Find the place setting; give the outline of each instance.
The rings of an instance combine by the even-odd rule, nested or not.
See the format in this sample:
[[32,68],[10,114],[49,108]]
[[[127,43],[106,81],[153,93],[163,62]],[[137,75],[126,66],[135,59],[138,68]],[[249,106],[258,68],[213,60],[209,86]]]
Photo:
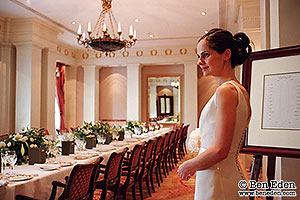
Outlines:
[[128,145],[128,142],[126,141],[114,141],[110,144],[116,147],[122,147]]
[[[8,184],[8,182],[12,182],[23,181],[31,179],[35,176],[39,176],[36,174],[30,174],[16,173],[14,169],[14,167],[17,161],[17,156],[15,151],[13,150],[6,150],[5,152],[1,153],[2,166],[2,172],[4,172],[0,174],[0,186],[4,186]],[[8,166],[8,170],[7,168]]]
[[2,173],[2,176],[0,178],[1,181],[0,186],[1,184],[1,183],[5,185],[7,181],[8,182],[12,182],[23,181],[29,180],[36,176],[39,176],[36,174],[22,174],[15,173],[11,174],[7,174],[3,175]]
[[80,153],[70,154],[69,156],[74,159],[79,160],[83,160],[88,159],[90,158],[99,156],[99,154],[95,152],[78,152]]
[[123,140],[126,141],[128,143],[141,141],[139,140],[141,139],[134,137],[130,138],[127,138]]
[[116,147],[111,145],[97,145],[97,147],[93,148],[95,151],[100,152],[104,152],[111,151],[116,149]]

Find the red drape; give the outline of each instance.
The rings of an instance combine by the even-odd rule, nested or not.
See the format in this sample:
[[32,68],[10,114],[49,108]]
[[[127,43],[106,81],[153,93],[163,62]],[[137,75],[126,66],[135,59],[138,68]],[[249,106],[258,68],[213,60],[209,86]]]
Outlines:
[[65,73],[65,65],[64,65],[61,63],[57,63],[56,66],[56,96],[58,104],[60,111],[60,130],[65,130],[64,110],[64,91]]

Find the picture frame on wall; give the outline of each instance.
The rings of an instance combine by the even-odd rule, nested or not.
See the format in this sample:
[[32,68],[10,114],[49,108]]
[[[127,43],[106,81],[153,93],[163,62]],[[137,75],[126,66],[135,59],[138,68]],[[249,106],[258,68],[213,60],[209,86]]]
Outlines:
[[247,153],[265,155],[270,155],[286,157],[295,157],[300,158],[300,45],[296,46],[254,52],[245,62],[243,66],[243,83],[250,96],[250,102],[252,109],[252,117],[246,132],[244,144],[241,153]]

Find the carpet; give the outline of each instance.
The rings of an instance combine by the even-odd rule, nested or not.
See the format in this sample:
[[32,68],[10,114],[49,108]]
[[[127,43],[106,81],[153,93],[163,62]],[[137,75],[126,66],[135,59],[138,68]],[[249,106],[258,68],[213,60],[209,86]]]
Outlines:
[[[195,183],[195,175],[191,177],[189,181],[184,181],[179,178],[177,174],[177,170],[180,164],[186,160],[187,160],[197,155],[197,153],[195,154],[190,154],[186,155],[184,159],[178,163],[176,167],[172,170],[166,178],[163,175],[163,184],[162,182],[159,188],[156,182],[156,178],[154,176],[155,193],[151,193],[151,197],[148,196],[146,185],[147,184],[143,183],[144,188],[143,186],[144,199],[147,200],[166,200],[170,199],[175,200],[192,200],[194,199]],[[132,200],[132,196],[131,189],[127,194],[126,198],[128,199],[126,200]],[[98,200],[101,196],[96,192],[94,195],[94,200]],[[137,193],[136,196],[137,200],[141,199],[140,198],[138,186],[136,188]],[[122,196],[118,196],[118,200],[122,200]]]

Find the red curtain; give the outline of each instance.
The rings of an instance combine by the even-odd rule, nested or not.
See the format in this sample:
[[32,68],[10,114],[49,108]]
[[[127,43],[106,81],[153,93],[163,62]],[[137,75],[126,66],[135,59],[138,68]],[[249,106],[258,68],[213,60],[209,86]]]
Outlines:
[[56,67],[56,96],[58,104],[60,111],[60,130],[65,130],[64,110],[64,91],[65,73],[65,65],[57,62]]

